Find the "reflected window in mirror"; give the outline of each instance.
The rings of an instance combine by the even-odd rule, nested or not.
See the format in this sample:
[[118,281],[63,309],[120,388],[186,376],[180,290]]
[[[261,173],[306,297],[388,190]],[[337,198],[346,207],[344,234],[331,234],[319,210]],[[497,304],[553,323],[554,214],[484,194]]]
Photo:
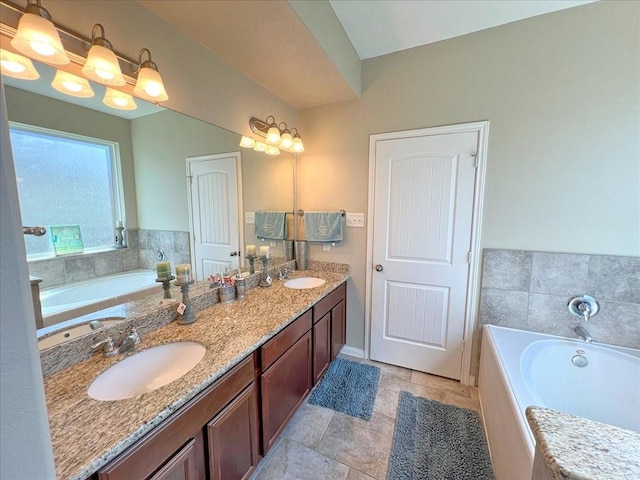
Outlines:
[[[114,228],[124,216],[118,143],[14,123],[10,123],[10,133],[17,179],[23,225],[79,225],[85,251],[106,249],[114,245]],[[37,237],[26,235],[24,239],[29,260],[54,256],[54,249],[51,236]]]

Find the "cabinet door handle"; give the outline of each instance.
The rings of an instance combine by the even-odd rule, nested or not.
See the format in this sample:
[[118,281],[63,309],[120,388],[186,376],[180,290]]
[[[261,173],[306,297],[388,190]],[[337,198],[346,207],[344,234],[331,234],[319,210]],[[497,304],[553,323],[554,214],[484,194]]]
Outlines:
[[379,272],[383,271],[383,266],[381,264],[377,264],[375,267],[375,269],[378,273]]

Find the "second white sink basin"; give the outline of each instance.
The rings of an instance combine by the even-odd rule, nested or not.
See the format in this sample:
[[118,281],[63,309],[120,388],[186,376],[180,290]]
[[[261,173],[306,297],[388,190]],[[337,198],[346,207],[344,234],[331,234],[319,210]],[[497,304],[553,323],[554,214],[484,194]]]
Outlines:
[[308,289],[317,287],[322,285],[327,282],[323,279],[315,277],[299,277],[301,278],[296,278],[286,281],[284,284],[285,287],[295,289]]
[[206,349],[203,345],[193,342],[176,342],[153,347],[131,356],[114,365],[97,377],[88,388],[88,395],[95,399],[103,401],[118,400],[129,398],[160,388],[183,376],[198,364],[206,354]]

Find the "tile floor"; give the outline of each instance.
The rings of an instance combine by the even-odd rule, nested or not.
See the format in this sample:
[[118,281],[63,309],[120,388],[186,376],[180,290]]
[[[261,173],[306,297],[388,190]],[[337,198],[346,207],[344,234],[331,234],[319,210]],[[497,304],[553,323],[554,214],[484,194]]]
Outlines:
[[455,381],[403,368],[342,355],[343,358],[378,365],[381,369],[381,378],[371,420],[366,421],[305,402],[291,420],[278,441],[259,465],[251,480],[384,480],[386,476],[394,429],[399,393],[404,390],[425,398],[479,411],[480,407],[477,389],[465,386]]

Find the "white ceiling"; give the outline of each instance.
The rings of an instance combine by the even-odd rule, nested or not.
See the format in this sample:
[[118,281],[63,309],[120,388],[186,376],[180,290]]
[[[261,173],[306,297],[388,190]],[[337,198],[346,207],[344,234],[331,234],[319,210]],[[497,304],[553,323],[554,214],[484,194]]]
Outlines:
[[[288,2],[281,0],[256,0],[248,1],[226,0],[207,1],[193,0],[138,0],[142,5],[174,27],[192,38],[244,74],[295,108],[303,108],[355,99],[360,94],[352,88],[320,44],[301,19],[296,15]],[[593,1],[532,0],[328,0],[361,60],[439,41],[534,16],[583,4]]]
[[594,1],[534,0],[362,0],[328,0],[331,5],[361,60],[379,56],[459,36],[535,16],[580,5]]

